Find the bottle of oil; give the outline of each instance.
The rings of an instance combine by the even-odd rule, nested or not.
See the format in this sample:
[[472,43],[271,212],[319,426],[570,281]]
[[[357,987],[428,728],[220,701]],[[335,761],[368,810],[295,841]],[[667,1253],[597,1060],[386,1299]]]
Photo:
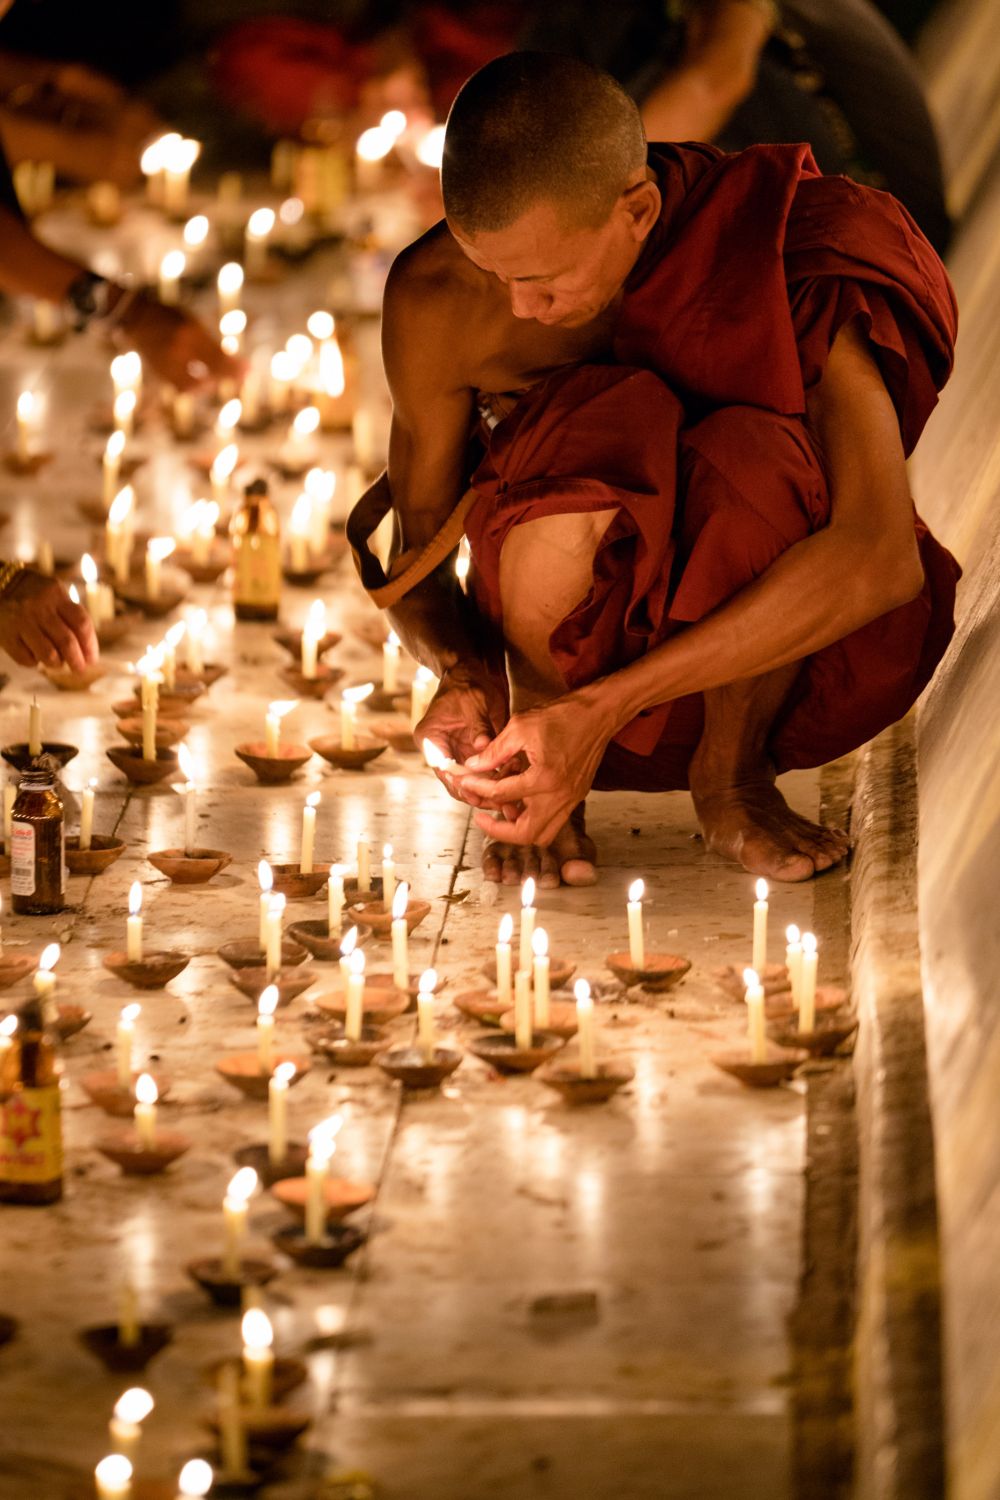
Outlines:
[[60,1199],[63,1192],[63,1164],[60,1095],[60,1072],[55,1045],[46,1026],[41,1001],[35,996],[21,1007],[16,1033],[4,1055],[0,1110],[0,1203],[47,1204]]
[[50,771],[36,767],[22,774],[12,812],[11,858],[11,891],[13,912],[21,914],[50,914],[62,911],[65,903],[64,819],[62,803],[55,789],[54,777]]
[[233,600],[237,620],[269,621],[277,619],[280,604],[282,573],[279,516],[269,496],[266,480],[257,479],[246,488],[243,501],[233,515],[230,531],[234,552],[234,577]]

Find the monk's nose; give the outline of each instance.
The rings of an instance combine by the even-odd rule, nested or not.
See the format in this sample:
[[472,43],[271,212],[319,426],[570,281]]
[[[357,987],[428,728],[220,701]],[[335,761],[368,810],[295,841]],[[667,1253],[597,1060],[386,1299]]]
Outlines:
[[552,299],[550,295],[536,287],[521,284],[511,283],[510,288],[511,305],[514,316],[523,319],[532,319],[544,314],[551,307]]

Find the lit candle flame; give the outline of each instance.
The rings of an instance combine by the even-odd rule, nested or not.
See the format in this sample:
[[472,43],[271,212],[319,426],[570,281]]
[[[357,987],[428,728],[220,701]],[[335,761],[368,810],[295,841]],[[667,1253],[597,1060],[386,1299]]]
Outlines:
[[280,1085],[286,1085],[290,1084],[295,1075],[297,1066],[296,1063],[287,1061],[279,1064],[274,1070],[272,1077]]
[[135,1084],[135,1096],[138,1102],[144,1105],[151,1105],[156,1103],[159,1097],[156,1082],[149,1073],[141,1073]]
[[574,985],[574,996],[576,1000],[586,1002],[591,999],[591,987],[589,982],[585,979],[578,979]]
[[176,547],[176,543],[173,537],[156,537],[150,539],[147,545],[147,555],[155,561],[163,561],[172,554]]
[[305,490],[316,503],[326,505],[331,502],[336,490],[336,476],[335,472],[317,467],[308,469],[303,481]]
[[804,933],[802,937],[802,943],[803,951],[805,956],[812,956],[817,952],[818,944],[816,937],[811,933]]
[[213,1482],[214,1475],[211,1465],[202,1459],[192,1459],[185,1463],[180,1472],[178,1483],[178,1500],[200,1500],[207,1495]]
[[211,466],[210,476],[213,482],[222,483],[228,480],[232,475],[237,465],[239,457],[238,445],[233,442],[224,446],[215,457]]
[[109,461],[120,459],[124,451],[126,443],[126,437],[124,432],[119,429],[110,434],[105,447],[105,455]]
[[355,950],[358,939],[358,930],[356,926],[352,926],[344,936],[341,942],[339,951],[343,958],[348,958]]
[[320,412],[316,406],[306,406],[296,414],[292,424],[294,432],[300,437],[306,437],[315,433],[318,429],[320,422]]
[[357,704],[365,700],[374,690],[374,683],[369,682],[365,684],[345,689],[342,695],[343,699],[348,703]]
[[127,519],[134,505],[134,488],[128,484],[117,494],[109,509],[108,520],[112,527],[121,527]]
[[312,792],[306,799],[306,807],[315,808],[319,806],[321,801],[321,794],[318,792]]
[[182,743],[178,747],[178,757],[181,770],[188,784],[194,784],[196,780],[196,767],[193,756],[187,746]]
[[539,958],[543,958],[548,956],[549,945],[547,933],[543,928],[537,928],[533,934],[532,939],[532,948],[534,956]]
[[241,309],[232,309],[221,316],[219,323],[220,336],[238,338],[245,332],[247,325],[247,314]]
[[319,1164],[329,1161],[335,1150],[336,1138],[343,1124],[343,1117],[339,1114],[334,1114],[311,1129],[308,1133],[310,1156],[314,1156]]
[[509,945],[512,939],[514,922],[512,915],[507,913],[500,920],[498,931],[498,945]]
[[123,1492],[130,1483],[133,1472],[132,1466],[128,1459],[119,1454],[111,1454],[102,1459],[95,1467],[95,1477],[99,1485],[117,1492]]
[[273,1328],[267,1315],[261,1308],[249,1308],[243,1317],[241,1324],[242,1339],[245,1347],[252,1350],[263,1350],[271,1347],[273,1340]]
[[767,881],[762,878],[756,881],[755,889],[757,902],[766,902],[769,890]]
[[445,125],[438,124],[431,128],[424,136],[417,146],[416,155],[421,164],[433,169],[440,169],[443,159],[445,135]]
[[138,881],[134,881],[130,888],[128,902],[129,910],[129,914],[136,917],[140,912],[142,904],[142,887]]
[[409,886],[407,882],[401,882],[397,887],[393,897],[391,910],[393,921],[405,919],[409,895]]
[[126,1389],[112,1408],[115,1418],[124,1423],[133,1424],[141,1423],[154,1409],[154,1399],[148,1391],[139,1387]]
[[396,137],[391,131],[384,129],[381,125],[366,129],[360,136],[356,144],[356,150],[359,157],[364,161],[373,162],[381,160],[392,150],[395,143]]
[[332,337],[335,329],[335,321],[332,315],[326,311],[316,311],[308,318],[306,326],[309,334],[320,343]]
[[19,396],[17,402],[17,416],[22,421],[29,421],[33,415],[34,405],[34,397],[31,391],[25,390]]
[[61,948],[59,944],[54,942],[46,946],[41,955],[39,962],[39,968],[44,971],[49,972],[54,968],[60,957],[61,952]]
[[630,903],[641,903],[644,893],[645,888],[643,879],[636,879],[630,886],[628,892],[628,899]]
[[258,1000],[258,1015],[267,1017],[273,1016],[277,1007],[279,998],[279,992],[276,985],[270,984],[261,993]]
[[251,239],[262,240],[267,238],[275,227],[276,215],[273,209],[267,207],[263,207],[256,210],[251,214],[246,227],[247,234]]
[[165,280],[179,280],[186,268],[187,260],[185,253],[177,248],[166,253],[161,261],[160,274]]
[[223,405],[219,411],[216,423],[217,429],[234,429],[238,424],[242,415],[242,403],[239,398],[232,398]]
[[786,942],[790,945],[799,944],[801,937],[800,929],[794,924],[790,924],[786,929]]
[[120,1021],[126,1025],[131,1024],[137,1019],[141,1012],[141,1005],[134,1002],[123,1007],[120,1012]]
[[258,862],[257,872],[259,885],[261,892],[268,893],[272,890],[273,884],[273,873],[268,862],[262,859]]
[[420,995],[429,995],[433,993],[437,987],[438,977],[435,969],[428,969],[423,972],[420,977],[418,983],[418,987]]
[[246,1203],[256,1190],[258,1183],[258,1175],[256,1170],[250,1167],[242,1167],[234,1175],[228,1184],[226,1197],[239,1203]]
[[84,553],[81,559],[81,574],[86,584],[93,585],[98,582],[99,575],[99,571],[96,563],[89,553]]
[[526,910],[532,908],[534,904],[536,885],[534,878],[528,877],[524,882],[522,888],[521,899],[522,909]]
[[218,273],[217,282],[218,291],[223,295],[234,295],[242,289],[244,282],[244,274],[242,266],[235,262],[228,262],[221,267]]
[[183,234],[184,243],[191,249],[200,248],[207,239],[210,227],[209,219],[206,215],[200,214],[194,216],[188,220],[184,227]]
[[756,971],[752,968],[747,967],[743,971],[743,975],[744,985],[747,991],[755,990],[760,988],[760,980]]
[[268,714],[280,719],[282,719],[298,707],[298,700],[288,700],[284,701],[275,701],[268,704]]

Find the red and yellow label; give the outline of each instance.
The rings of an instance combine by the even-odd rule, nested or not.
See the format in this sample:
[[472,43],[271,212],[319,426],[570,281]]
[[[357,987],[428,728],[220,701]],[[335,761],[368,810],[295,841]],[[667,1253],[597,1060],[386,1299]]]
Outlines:
[[46,1087],[17,1089],[0,1104],[0,1181],[23,1183],[46,1183],[62,1176],[63,1164],[59,1086],[51,1085]]

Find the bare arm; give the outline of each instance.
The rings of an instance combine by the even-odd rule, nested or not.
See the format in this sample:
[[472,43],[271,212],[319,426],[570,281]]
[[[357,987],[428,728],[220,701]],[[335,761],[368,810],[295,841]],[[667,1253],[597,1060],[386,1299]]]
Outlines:
[[[466,486],[466,454],[475,396],[456,354],[461,317],[443,284],[413,271],[405,254],[389,278],[383,312],[383,360],[393,402],[387,474],[394,504],[397,551],[417,550],[430,541],[456,506]],[[460,760],[489,740],[503,722],[505,703],[490,672],[489,649],[450,566],[444,565],[388,611],[393,625],[409,652],[442,678],[442,691],[424,723],[425,732],[446,746]]]
[[859,334],[848,325],[838,335],[822,381],[809,404],[809,419],[824,455],[831,496],[830,525],[788,549],[761,576],[709,616],[650,651],[643,659],[540,708],[514,717],[478,762],[477,770],[494,772],[520,754],[529,761],[529,770],[492,785],[481,776],[462,777],[463,787],[485,800],[524,801],[525,811],[504,837],[519,843],[547,842],[589,788],[608,740],[643,709],[799,661],[916,596],[924,583],[896,414],[877,367]]
[[712,140],[724,126],[733,112],[754,87],[759,56],[772,29],[773,18],[768,14],[768,7],[753,0],[707,0],[689,9],[685,53],[679,65],[670,71],[642,102],[642,117],[650,140]]

